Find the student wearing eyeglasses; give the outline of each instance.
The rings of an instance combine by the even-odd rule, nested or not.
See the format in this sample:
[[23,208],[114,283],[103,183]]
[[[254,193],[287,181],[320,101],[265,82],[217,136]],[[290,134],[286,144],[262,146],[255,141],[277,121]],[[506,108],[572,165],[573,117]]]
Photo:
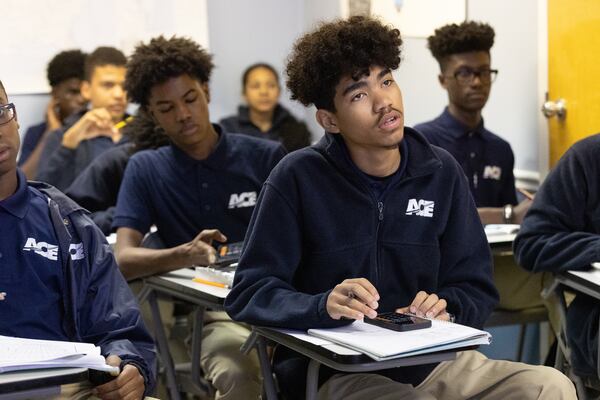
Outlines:
[[[482,111],[488,99],[492,84],[498,73],[492,66],[490,50],[494,43],[495,31],[488,24],[470,21],[459,24],[449,24],[436,29],[434,34],[428,38],[428,47],[440,66],[439,82],[448,93],[448,103],[441,115],[431,121],[415,126],[431,143],[447,150],[459,163],[467,176],[471,192],[476,204],[482,224],[505,223],[520,224],[531,204],[531,200],[527,199],[518,204],[513,172],[514,156],[510,143],[485,128]],[[529,274],[515,267],[513,256],[494,256],[494,279],[500,293],[499,308],[517,310],[541,305],[542,301],[539,295],[542,276]]]

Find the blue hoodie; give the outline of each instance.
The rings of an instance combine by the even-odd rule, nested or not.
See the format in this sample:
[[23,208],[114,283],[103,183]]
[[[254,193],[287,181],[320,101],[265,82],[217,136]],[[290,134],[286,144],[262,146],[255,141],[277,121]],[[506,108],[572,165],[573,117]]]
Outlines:
[[[326,300],[332,289],[344,279],[362,277],[373,283],[381,296],[378,312],[392,311],[398,307],[409,305],[420,290],[436,294],[448,302],[448,311],[456,315],[457,322],[480,328],[498,302],[498,294],[493,283],[490,251],[464,173],[452,156],[442,149],[432,146],[416,131],[406,127],[404,139],[408,155],[403,175],[396,179],[379,200],[371,190],[365,178],[351,161],[340,136],[327,134],[315,145],[287,155],[272,172],[262,190],[246,236],[246,245],[237,270],[233,288],[225,303],[226,309],[233,319],[257,325],[302,329],[337,327],[350,322],[331,319],[326,310]],[[283,349],[275,354],[275,369],[286,394],[292,398],[304,393],[304,375],[308,361],[292,351]],[[376,372],[401,382],[418,384],[435,368],[435,364]],[[322,367],[321,383],[333,373]]]

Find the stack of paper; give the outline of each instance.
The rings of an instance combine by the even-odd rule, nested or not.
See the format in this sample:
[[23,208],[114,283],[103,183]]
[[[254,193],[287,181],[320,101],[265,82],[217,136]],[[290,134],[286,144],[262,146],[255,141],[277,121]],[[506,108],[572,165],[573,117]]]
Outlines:
[[64,367],[80,367],[98,370],[118,374],[119,368],[105,364],[105,358],[101,355],[100,348],[88,343],[41,340],[0,336],[0,373],[8,371],[30,369]]
[[378,361],[409,356],[472,346],[489,344],[492,336],[487,332],[459,324],[436,320],[432,320],[432,327],[423,329],[401,332],[387,329],[357,321],[347,326],[330,329],[308,329],[308,334],[340,344],[363,353]]

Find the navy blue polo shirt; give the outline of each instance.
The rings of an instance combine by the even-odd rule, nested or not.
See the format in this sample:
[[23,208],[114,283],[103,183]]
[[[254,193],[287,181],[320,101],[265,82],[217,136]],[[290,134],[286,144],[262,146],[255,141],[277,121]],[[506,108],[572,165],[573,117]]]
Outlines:
[[271,170],[286,153],[279,143],[263,140],[240,134],[222,133],[220,127],[214,125],[220,137],[213,152],[205,160],[195,160],[174,145],[167,146],[154,150],[141,151],[129,159],[120,189],[112,228],[127,227],[145,234],[154,223],[165,246],[172,247],[191,241],[204,229],[217,228],[228,237],[229,243],[243,240],[248,225],[259,193]]
[[501,207],[507,204],[517,204],[514,174],[514,155],[508,142],[488,130],[484,126],[483,119],[475,129],[470,129],[452,116],[446,107],[443,113],[432,121],[416,125],[414,128],[423,134],[431,144],[438,146],[451,153],[461,166],[468,179],[471,192],[478,207]]
[[5,300],[0,300],[0,335],[55,340],[69,340],[62,328],[63,311],[62,302],[63,284],[61,255],[58,246],[59,242],[52,225],[47,198],[37,190],[28,186],[25,176],[19,170],[18,175],[18,189],[13,195],[0,202],[0,292],[6,292]]
[[47,128],[46,121],[39,124],[29,127],[26,132],[21,147],[21,151],[18,163],[19,166],[23,165],[28,159],[36,148]]

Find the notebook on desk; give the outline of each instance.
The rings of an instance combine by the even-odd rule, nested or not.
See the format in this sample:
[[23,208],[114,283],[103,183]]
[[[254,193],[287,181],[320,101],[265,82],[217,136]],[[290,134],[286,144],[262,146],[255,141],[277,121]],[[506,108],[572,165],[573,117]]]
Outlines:
[[432,327],[413,331],[399,332],[382,328],[358,321],[346,326],[332,329],[308,329],[308,335],[315,336],[350,348],[361,352],[378,361],[448,350],[473,346],[491,344],[491,335],[487,332],[459,324],[436,320],[432,320]]

